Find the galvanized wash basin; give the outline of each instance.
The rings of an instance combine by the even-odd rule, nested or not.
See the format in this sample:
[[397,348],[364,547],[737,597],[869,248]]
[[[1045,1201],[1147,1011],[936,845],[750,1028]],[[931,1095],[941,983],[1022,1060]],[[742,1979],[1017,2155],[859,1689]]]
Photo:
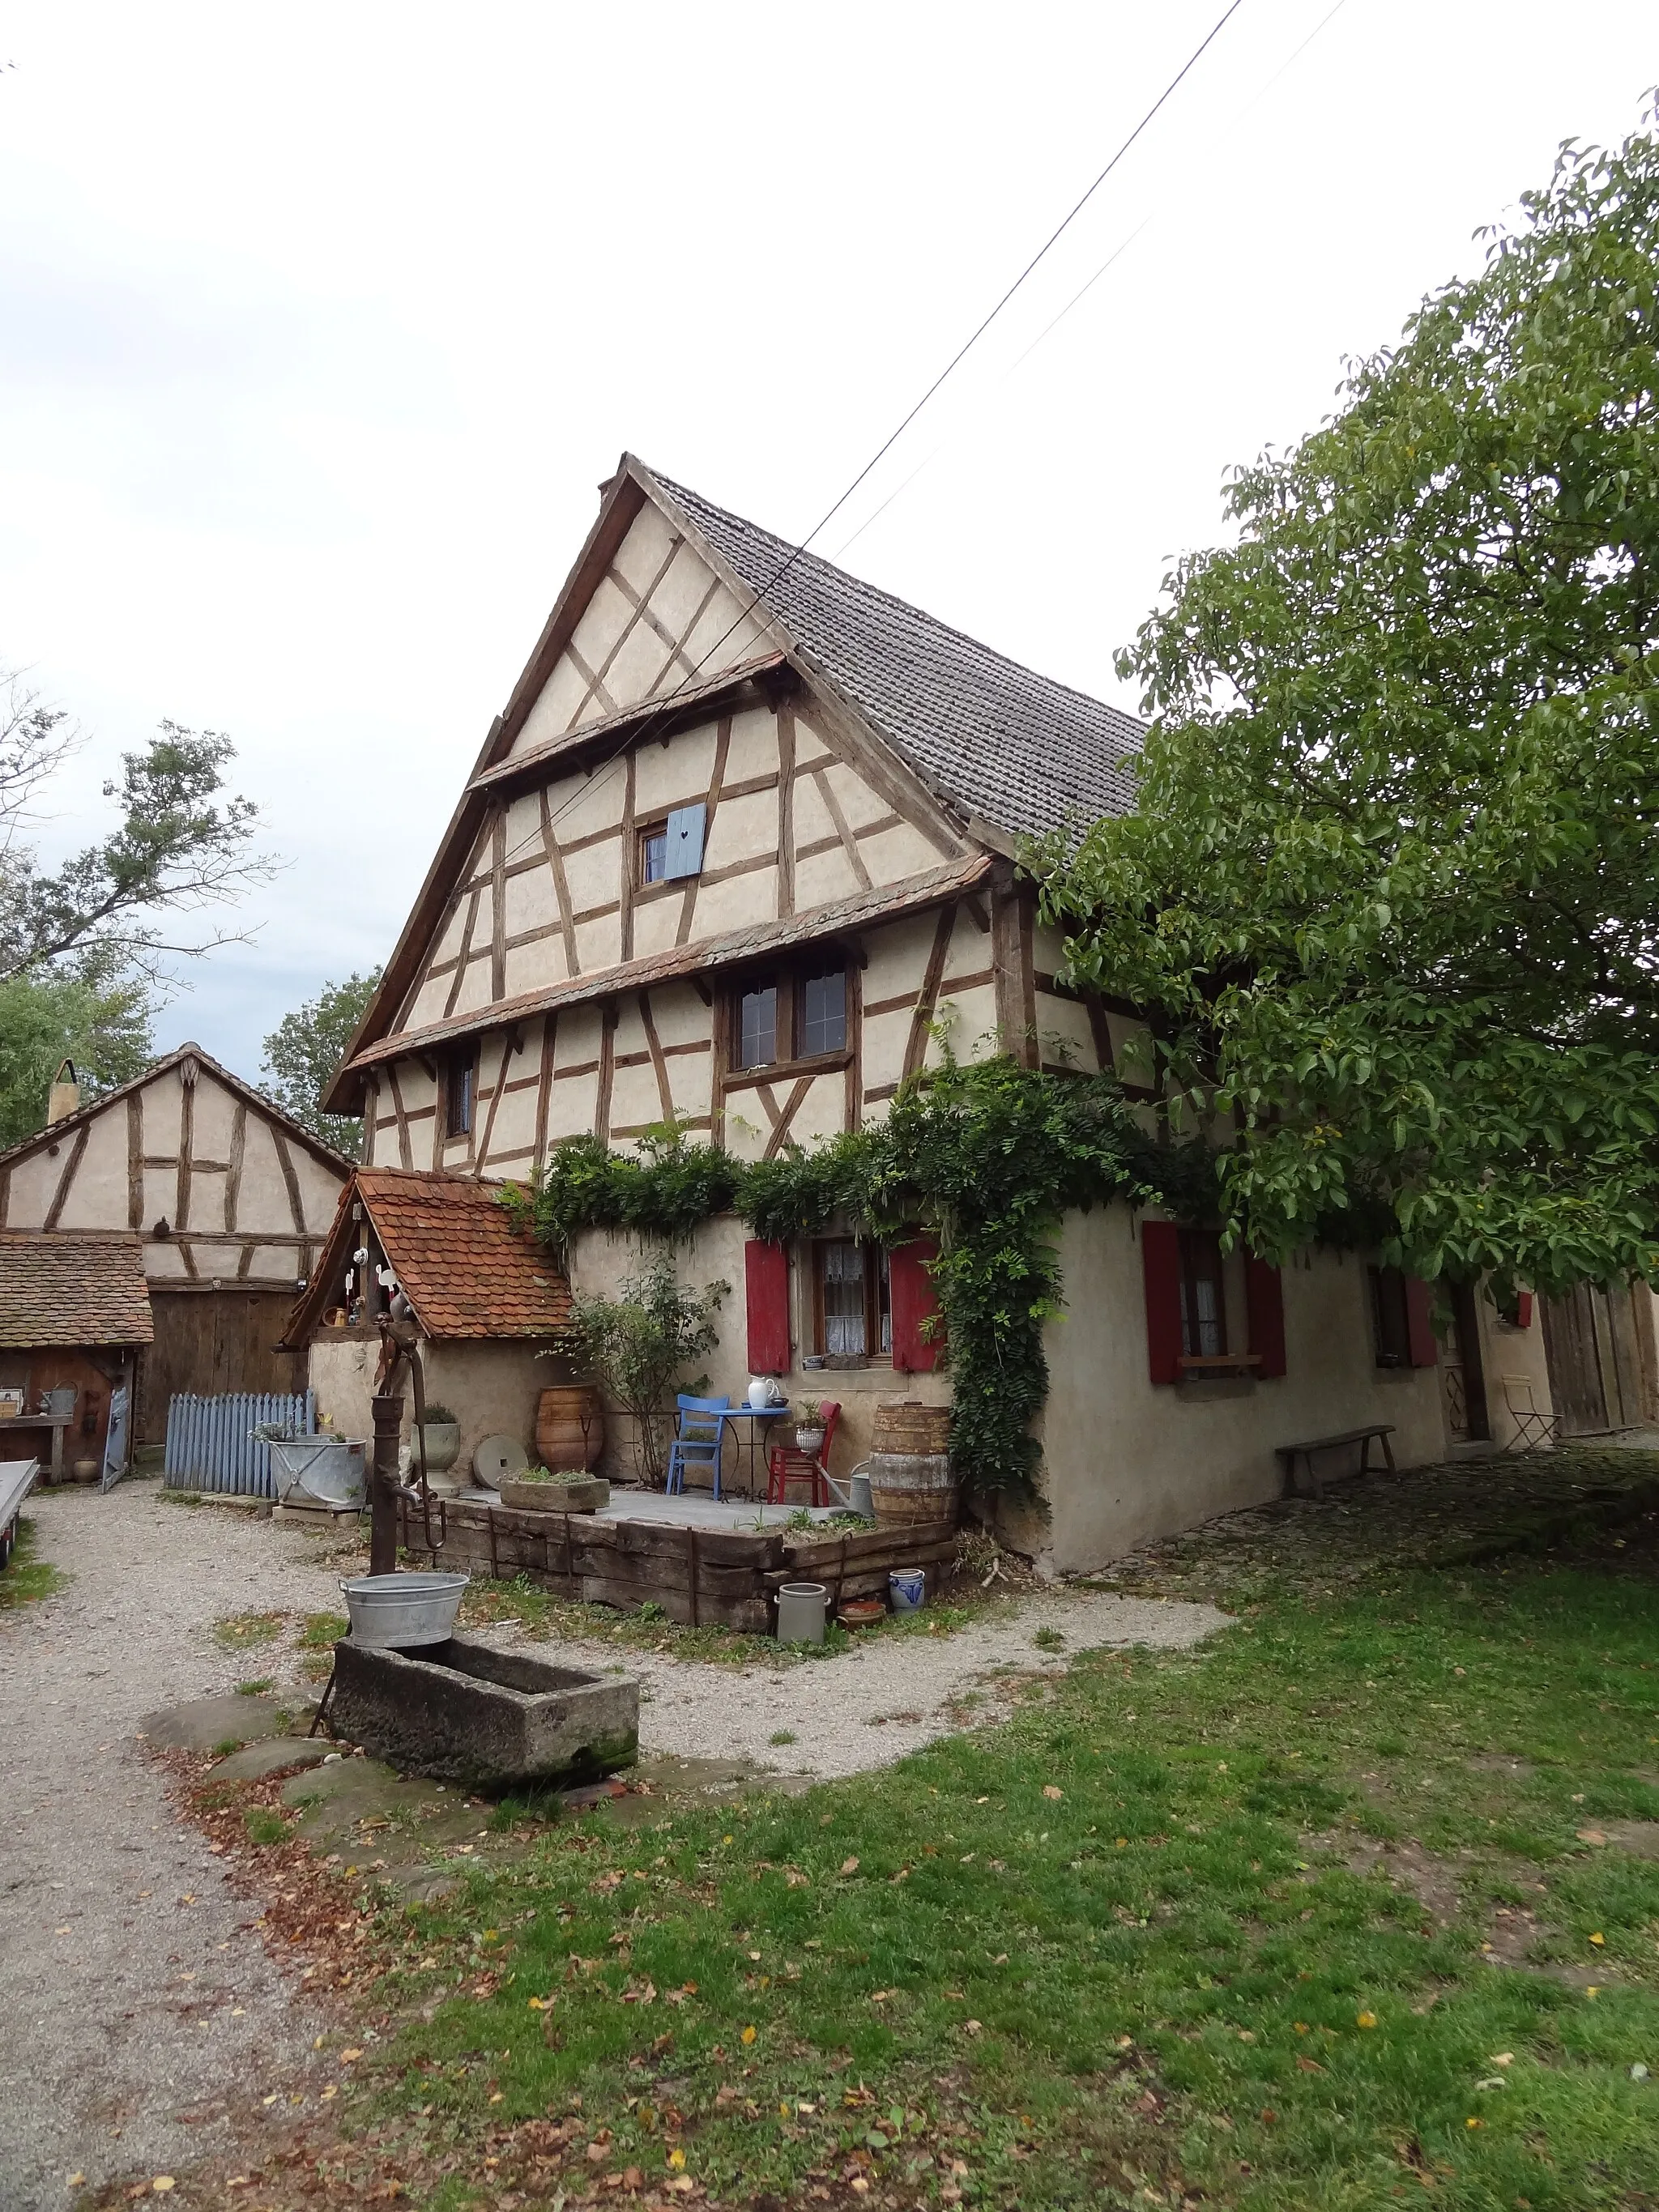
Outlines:
[[366,1441],[322,1434],[307,1437],[270,1437],[269,1446],[277,1502],[291,1502],[295,1497],[340,1507],[363,1504],[366,1494],[368,1447]]
[[464,1571],[426,1571],[364,1576],[341,1581],[350,1623],[350,1640],[356,1644],[389,1650],[417,1648],[443,1643],[452,1636],[461,1598],[470,1578]]
[[498,1790],[566,1778],[590,1779],[635,1762],[638,1746],[638,1682],[599,1676],[457,1637],[409,1653],[360,1644],[354,1637],[337,1643],[330,1723],[336,1734],[399,1771]]

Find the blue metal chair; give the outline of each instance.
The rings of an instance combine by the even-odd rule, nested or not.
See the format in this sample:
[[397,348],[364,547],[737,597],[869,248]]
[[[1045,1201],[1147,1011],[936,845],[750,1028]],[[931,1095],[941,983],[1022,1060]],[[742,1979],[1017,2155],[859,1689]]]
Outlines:
[[712,1470],[714,1498],[720,1497],[720,1465],[724,1425],[720,1416],[731,1407],[730,1396],[706,1399],[683,1395],[677,1397],[677,1431],[671,1446],[665,1486],[667,1495],[684,1492],[685,1468]]

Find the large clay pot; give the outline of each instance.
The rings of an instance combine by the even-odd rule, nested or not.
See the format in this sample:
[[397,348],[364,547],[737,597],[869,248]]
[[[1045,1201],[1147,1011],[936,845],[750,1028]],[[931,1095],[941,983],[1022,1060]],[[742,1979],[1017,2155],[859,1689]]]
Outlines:
[[605,1444],[605,1424],[602,1403],[598,1390],[591,1386],[566,1385],[545,1389],[538,1396],[534,1441],[540,1462],[550,1470],[592,1469],[599,1463]]

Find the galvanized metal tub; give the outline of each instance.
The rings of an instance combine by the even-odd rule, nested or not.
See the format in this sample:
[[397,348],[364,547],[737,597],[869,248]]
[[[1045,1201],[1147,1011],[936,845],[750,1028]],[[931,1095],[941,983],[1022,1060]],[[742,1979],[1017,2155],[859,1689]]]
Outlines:
[[366,1495],[368,1448],[366,1442],[323,1434],[294,1438],[271,1438],[269,1447],[276,1497],[279,1502],[295,1492],[301,1498],[336,1506],[362,1505]]
[[341,1581],[340,1587],[347,1601],[351,1640],[360,1644],[387,1650],[415,1649],[447,1641],[453,1634],[460,1601],[470,1578],[464,1571],[426,1571],[361,1577]]

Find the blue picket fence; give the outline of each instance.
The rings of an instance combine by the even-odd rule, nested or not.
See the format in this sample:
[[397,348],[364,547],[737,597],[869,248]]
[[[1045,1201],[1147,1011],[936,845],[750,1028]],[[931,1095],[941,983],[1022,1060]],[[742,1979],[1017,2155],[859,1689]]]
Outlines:
[[276,1494],[269,1443],[252,1434],[256,1426],[282,1424],[298,1435],[316,1434],[316,1398],[313,1391],[293,1394],[243,1394],[211,1397],[182,1394],[169,1401],[165,1445],[164,1477],[168,1486],[274,1498]]

